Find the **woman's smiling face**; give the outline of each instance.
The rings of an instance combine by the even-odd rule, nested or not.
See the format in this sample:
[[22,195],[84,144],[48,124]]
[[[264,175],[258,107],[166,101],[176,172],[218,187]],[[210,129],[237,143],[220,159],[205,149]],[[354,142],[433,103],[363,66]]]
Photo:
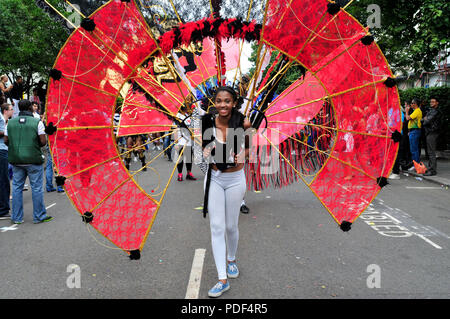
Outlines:
[[230,115],[232,111],[232,109],[236,104],[236,102],[232,94],[226,91],[219,91],[216,96],[215,99],[215,106],[218,112],[219,116],[224,117],[226,117]]

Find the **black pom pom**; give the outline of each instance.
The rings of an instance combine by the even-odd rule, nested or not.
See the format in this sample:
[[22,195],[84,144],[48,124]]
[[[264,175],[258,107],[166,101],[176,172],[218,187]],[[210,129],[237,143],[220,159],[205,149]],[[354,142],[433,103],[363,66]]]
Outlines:
[[327,12],[332,15],[333,15],[337,14],[340,10],[340,5],[337,3],[328,3],[327,8]]
[[396,83],[395,79],[389,77],[384,83],[388,88],[391,88],[395,86],[396,84]]
[[62,76],[62,72],[59,70],[55,69],[51,69],[49,75],[52,78],[56,81],[60,80]]
[[94,31],[96,26],[95,22],[92,19],[88,18],[84,18],[81,23],[80,26],[87,31]]
[[45,129],[45,133],[48,135],[52,135],[53,134],[57,131],[57,127],[53,125],[53,122],[51,122],[47,125],[46,125]]
[[87,211],[88,212],[85,212],[82,216],[82,220],[83,222],[88,223],[92,222],[92,221],[94,217],[94,215],[92,213]]
[[367,35],[362,38],[361,37],[361,42],[365,45],[367,46],[368,45],[372,44],[374,40],[374,37],[371,35]]
[[129,259],[130,258],[132,260],[139,260],[141,256],[140,253],[140,251],[138,250],[132,250],[134,251],[130,251]]
[[235,33],[237,31],[242,29],[244,25],[243,26],[242,20],[238,19],[231,21],[228,25],[229,30],[231,33]]
[[181,42],[181,32],[179,27],[173,27],[172,29],[174,36],[174,42],[173,47],[175,48],[180,46]]
[[211,27],[211,23],[210,25],[209,21],[205,20],[203,23],[203,28],[201,29],[202,35],[203,38],[213,36],[213,35],[210,31]]
[[394,141],[395,142],[400,142],[402,138],[402,134],[397,130],[394,132],[393,132],[391,137]]
[[256,24],[258,25],[255,25],[254,31],[246,33],[244,38],[246,38],[244,39],[250,42],[253,41],[258,40],[260,39],[261,29],[262,31],[262,27],[260,24]]
[[260,38],[261,33],[262,29],[262,25],[261,24],[257,24],[255,27],[255,31],[254,32],[255,36],[255,40],[259,40]]
[[343,221],[340,226],[340,229],[345,232],[348,232],[351,228],[352,223],[347,221]]
[[60,176],[55,176],[55,181],[58,187],[59,186],[63,186],[65,183],[66,177],[59,175]]
[[389,184],[386,177],[381,177],[377,178],[377,183],[381,188],[387,185],[388,184]]

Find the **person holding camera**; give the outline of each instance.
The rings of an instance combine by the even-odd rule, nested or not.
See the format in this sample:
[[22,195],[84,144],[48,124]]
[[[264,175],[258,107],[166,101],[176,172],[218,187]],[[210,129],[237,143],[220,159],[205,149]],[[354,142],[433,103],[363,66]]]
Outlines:
[[[411,100],[411,106],[407,106],[405,109],[405,118],[408,122],[408,131],[410,146],[410,151],[412,156],[412,160],[416,162],[416,163],[420,163],[420,148],[419,146],[421,133],[422,121],[421,123],[422,116],[422,112],[420,108],[416,99]],[[410,108],[414,111],[410,114]]]

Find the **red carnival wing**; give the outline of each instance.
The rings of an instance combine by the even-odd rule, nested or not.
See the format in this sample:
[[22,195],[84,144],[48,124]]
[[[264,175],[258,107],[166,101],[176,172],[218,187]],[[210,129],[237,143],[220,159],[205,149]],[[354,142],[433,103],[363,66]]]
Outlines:
[[[343,9],[332,12],[335,5],[325,0],[270,0],[264,14],[264,26],[255,22],[211,17],[193,22],[182,23],[156,38],[133,1],[110,0],[89,18],[96,24],[93,32],[81,27],[76,29],[60,52],[54,66],[63,76],[49,81],[47,108],[47,123],[52,122],[58,129],[49,139],[52,155],[59,175],[66,177],[65,188],[68,196],[81,215],[89,212],[95,215],[90,224],[115,245],[126,251],[136,251],[142,249],[161,202],[148,194],[136,183],[135,175],[126,170],[115,137],[168,131],[182,105],[190,105],[209,95],[206,86],[220,78],[219,84],[233,83],[243,78],[242,55],[244,40],[257,44],[259,56],[255,64],[255,73],[242,94],[247,98],[245,108],[249,117],[262,112],[268,128],[254,137],[254,149],[252,161],[246,165],[247,183],[250,189],[287,186],[301,179],[311,189],[339,225],[354,222],[376,196],[394,164],[398,146],[390,136],[401,127],[398,90],[384,82],[394,76],[377,44],[362,40],[369,32]],[[303,75],[291,81],[284,91],[272,96],[284,73],[293,67],[303,69]],[[113,122],[119,96],[124,98],[118,128]],[[272,52],[278,53],[272,65],[268,59]],[[251,108],[259,104],[259,112]]]

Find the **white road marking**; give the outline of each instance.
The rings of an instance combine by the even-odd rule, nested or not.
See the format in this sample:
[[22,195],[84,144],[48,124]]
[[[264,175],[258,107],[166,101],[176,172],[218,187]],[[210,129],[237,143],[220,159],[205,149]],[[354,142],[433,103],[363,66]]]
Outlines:
[[[437,236],[439,235],[449,239],[450,237],[443,233],[442,233],[430,226],[423,226],[414,221],[410,215],[397,208],[392,208],[382,202],[382,200],[378,200],[379,204],[388,210],[389,213],[379,208],[375,208],[376,202],[372,203],[360,217],[362,219],[375,230],[382,235],[390,237],[396,237],[400,238],[405,237],[410,237],[415,235],[437,249],[441,249],[443,248],[432,241],[427,237],[433,236]],[[397,228],[394,232],[391,230]]]
[[389,217],[398,224],[401,224],[401,222],[397,219],[388,214],[389,213],[384,212],[383,214]]
[[442,247],[441,247],[426,237],[420,234],[414,233],[414,234],[428,243],[434,247],[438,249],[442,249]]
[[440,187],[418,187],[406,186],[406,189],[443,189]]
[[18,224],[15,224],[9,227],[2,227],[0,228],[1,232],[5,232],[11,230],[16,230],[18,226]]
[[198,299],[199,295],[200,286],[203,266],[205,255],[206,249],[200,248],[195,250],[195,253],[192,265],[189,282],[187,288],[185,299]]

